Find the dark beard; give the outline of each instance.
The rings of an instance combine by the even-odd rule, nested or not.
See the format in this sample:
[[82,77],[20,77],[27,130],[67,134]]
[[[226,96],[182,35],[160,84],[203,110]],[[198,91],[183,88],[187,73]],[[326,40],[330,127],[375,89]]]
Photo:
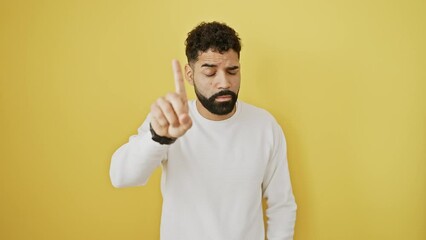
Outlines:
[[[217,115],[224,115],[228,114],[232,112],[235,106],[236,102],[238,98],[238,92],[237,94],[229,90],[224,90],[217,93],[213,95],[209,98],[207,98],[204,96],[198,91],[196,85],[195,88],[195,92],[198,99],[205,108],[210,112]],[[216,97],[220,96],[224,96],[225,95],[229,95],[232,97],[230,101],[222,102],[217,102],[215,101]]]

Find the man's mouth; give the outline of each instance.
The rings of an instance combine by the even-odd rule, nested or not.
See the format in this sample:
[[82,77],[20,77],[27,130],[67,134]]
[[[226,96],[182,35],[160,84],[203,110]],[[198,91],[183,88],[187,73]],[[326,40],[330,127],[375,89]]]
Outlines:
[[218,102],[223,102],[230,101],[232,100],[232,96],[230,95],[222,95],[217,97],[214,99]]

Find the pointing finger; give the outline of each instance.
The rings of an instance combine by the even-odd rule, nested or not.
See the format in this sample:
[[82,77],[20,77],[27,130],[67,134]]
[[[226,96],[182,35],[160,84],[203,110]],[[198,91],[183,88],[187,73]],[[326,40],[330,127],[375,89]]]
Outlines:
[[182,73],[180,64],[178,60],[173,60],[172,63],[174,77],[176,93],[180,94],[180,95],[186,99],[186,91],[184,85],[183,75]]

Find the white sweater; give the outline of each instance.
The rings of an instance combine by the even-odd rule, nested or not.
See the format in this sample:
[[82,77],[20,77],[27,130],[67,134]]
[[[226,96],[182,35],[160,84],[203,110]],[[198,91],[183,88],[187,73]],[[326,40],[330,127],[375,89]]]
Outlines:
[[144,185],[155,168],[161,164],[163,168],[161,183],[163,202],[161,226],[161,240],[265,240],[262,210],[262,197],[267,198],[267,239],[272,240],[284,240],[293,239],[296,211],[296,205],[292,191],[286,155],[286,142],[281,128],[270,114],[264,110],[239,101],[236,112],[231,118],[223,121],[213,121],[205,119],[197,111],[195,101],[189,101],[189,112],[193,122],[192,128],[172,145],[161,145],[151,140],[149,129],[149,115],[138,131],[138,135],[130,137],[129,142],[119,148],[112,157],[110,172],[112,183],[115,187],[123,187]]

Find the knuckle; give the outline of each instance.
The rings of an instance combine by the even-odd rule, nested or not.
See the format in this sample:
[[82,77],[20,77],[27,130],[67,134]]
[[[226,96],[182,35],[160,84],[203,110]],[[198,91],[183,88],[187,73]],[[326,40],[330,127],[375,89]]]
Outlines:
[[151,107],[150,105],[151,112],[157,112],[158,110],[158,104],[157,106],[156,102],[152,104],[151,103]]
[[159,125],[163,127],[164,126],[168,124],[168,122],[165,117],[163,113],[160,111],[156,111],[153,115],[154,118],[158,124]]
[[172,116],[170,120],[169,121],[170,124],[175,126],[175,125],[179,124],[178,118],[177,120],[176,117]]
[[168,100],[171,101],[175,101],[179,99],[179,97],[177,93],[169,93],[166,95]]
[[161,97],[156,100],[156,104],[161,106],[164,102],[165,101],[163,97]]
[[161,127],[165,128],[163,127],[168,127],[169,123],[164,118],[160,118],[159,120],[158,118],[158,123]]
[[163,110],[165,113],[169,113],[173,111],[173,109],[170,103],[168,103],[163,106]]

